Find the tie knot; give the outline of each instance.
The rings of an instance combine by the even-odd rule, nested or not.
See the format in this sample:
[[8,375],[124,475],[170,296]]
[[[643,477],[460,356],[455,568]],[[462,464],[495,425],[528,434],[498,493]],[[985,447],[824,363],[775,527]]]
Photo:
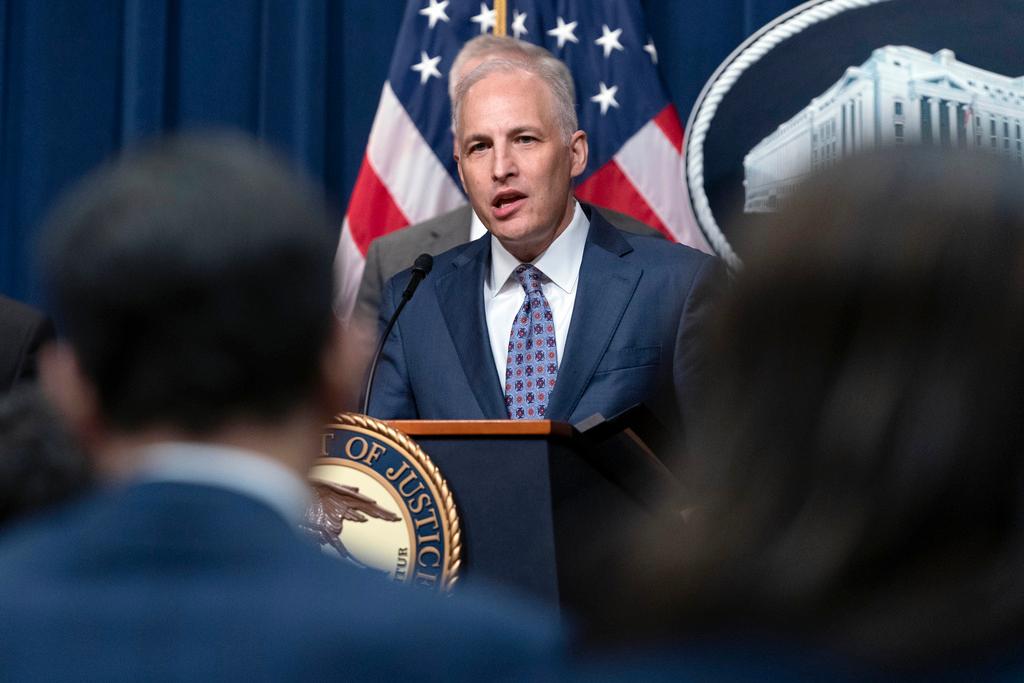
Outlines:
[[527,294],[540,292],[543,279],[543,274],[533,264],[520,264],[513,272]]

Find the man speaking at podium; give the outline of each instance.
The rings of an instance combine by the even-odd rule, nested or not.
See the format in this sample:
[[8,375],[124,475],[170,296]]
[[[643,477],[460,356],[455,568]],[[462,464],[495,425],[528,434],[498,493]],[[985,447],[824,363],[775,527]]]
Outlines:
[[[696,382],[700,355],[692,337],[715,288],[716,259],[695,250],[657,238],[624,233],[573,198],[572,181],[584,171],[588,157],[587,135],[578,129],[568,69],[551,55],[525,60],[491,60],[480,65],[459,82],[453,107],[455,156],[461,179],[473,208],[491,234],[437,256],[431,273],[387,337],[370,395],[369,414],[386,419],[553,419],[576,423],[598,412],[607,417],[644,402],[668,425],[677,425]],[[382,296],[381,323],[389,319],[409,278],[408,271],[390,280]]]

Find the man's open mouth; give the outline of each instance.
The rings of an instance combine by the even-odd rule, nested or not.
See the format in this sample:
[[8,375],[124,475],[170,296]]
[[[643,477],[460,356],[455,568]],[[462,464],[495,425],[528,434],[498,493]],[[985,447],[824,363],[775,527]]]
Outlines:
[[501,218],[511,214],[520,206],[526,195],[516,191],[505,191],[496,195],[492,201],[495,216]]

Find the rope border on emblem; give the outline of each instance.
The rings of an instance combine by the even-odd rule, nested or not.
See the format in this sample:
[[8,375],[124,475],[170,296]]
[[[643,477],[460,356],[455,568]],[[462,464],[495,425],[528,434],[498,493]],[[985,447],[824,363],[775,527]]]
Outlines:
[[414,440],[404,433],[392,427],[383,421],[358,413],[345,412],[334,415],[333,422],[343,426],[352,426],[377,432],[394,442],[412,456],[427,473],[432,483],[437,487],[444,506],[444,513],[452,538],[451,549],[445,568],[446,577],[443,587],[447,592],[459,581],[462,558],[461,527],[453,495],[444,477],[437,466]]
[[704,185],[703,163],[704,157],[703,146],[711,123],[723,98],[743,73],[777,45],[817,23],[848,10],[879,4],[890,0],[812,0],[782,15],[749,38],[727,58],[709,80],[699,96],[687,127],[685,152],[686,180],[691,206],[699,226],[718,255],[736,272],[742,267],[742,263],[725,238],[711,211]]

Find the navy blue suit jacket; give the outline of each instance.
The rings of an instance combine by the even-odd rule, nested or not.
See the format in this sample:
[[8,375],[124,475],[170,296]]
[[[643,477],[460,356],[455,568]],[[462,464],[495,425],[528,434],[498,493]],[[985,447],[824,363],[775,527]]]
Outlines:
[[482,680],[535,675],[527,666],[550,666],[561,643],[555,626],[514,602],[486,599],[468,592],[446,599],[409,587],[395,586],[330,559],[304,541],[274,511],[255,500],[215,487],[157,482],[101,494],[3,538],[0,547],[0,680],[185,680],[208,681],[387,680]]
[[[596,212],[589,212],[590,229],[584,251],[572,318],[555,385],[547,410],[547,418],[576,423],[598,412],[607,418],[643,402],[669,426],[677,426],[702,364],[696,332],[720,284],[718,260],[696,250],[655,237],[626,233],[615,228]],[[485,317],[482,286],[490,262],[490,235],[436,256],[432,271],[403,312],[386,342],[374,381],[369,414],[386,419],[505,419],[504,380],[499,380],[491,352]],[[381,310],[382,326],[395,309],[409,277],[408,270],[391,279],[385,289]]]

